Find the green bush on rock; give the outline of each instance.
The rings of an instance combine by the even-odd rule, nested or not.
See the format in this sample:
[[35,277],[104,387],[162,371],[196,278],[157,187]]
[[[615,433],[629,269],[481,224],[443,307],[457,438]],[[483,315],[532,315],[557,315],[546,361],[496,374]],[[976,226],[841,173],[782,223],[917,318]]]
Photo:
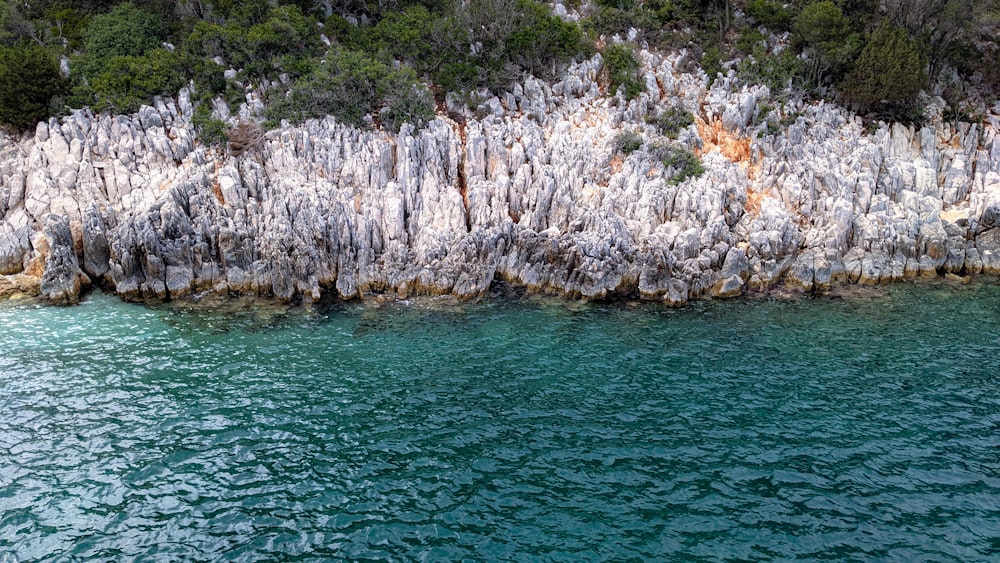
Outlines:
[[612,142],[612,152],[622,154],[626,156],[639,149],[643,145],[644,141],[643,137],[638,132],[627,130],[616,134]]
[[608,46],[601,52],[604,60],[604,70],[607,74],[609,85],[609,94],[616,94],[621,88],[627,101],[633,99],[642,93],[645,87],[639,75],[640,65],[631,46],[624,44],[614,44]]
[[224,121],[212,117],[212,111],[210,107],[207,103],[201,103],[195,110],[191,120],[197,132],[199,137],[204,144],[210,146],[221,146],[228,142],[227,131],[227,127]]
[[341,122],[353,125],[361,125],[367,117],[382,109],[383,123],[395,132],[405,121],[420,125],[433,115],[433,100],[426,88],[419,84],[413,71],[407,68],[393,69],[385,62],[356,51],[337,49],[328,52],[324,60],[312,73],[294,82],[288,95],[272,103],[266,113],[272,124],[284,119],[297,123],[307,119],[333,115]]
[[675,139],[681,130],[689,126],[694,123],[694,118],[692,114],[682,107],[676,106],[661,112],[654,116],[647,116],[647,122],[654,124],[659,132],[671,139]]
[[690,178],[695,178],[700,176],[706,171],[697,155],[687,148],[676,145],[655,143],[650,148],[651,154],[659,160],[666,169],[673,172],[668,181],[672,184],[678,184]]
[[117,56],[111,59],[100,72],[92,76],[88,86],[76,88],[76,95],[91,95],[87,104],[100,111],[107,110],[123,113],[132,113],[156,95],[173,95],[184,86],[183,76],[179,71],[179,59],[175,54],[165,49],[157,49],[140,56]]

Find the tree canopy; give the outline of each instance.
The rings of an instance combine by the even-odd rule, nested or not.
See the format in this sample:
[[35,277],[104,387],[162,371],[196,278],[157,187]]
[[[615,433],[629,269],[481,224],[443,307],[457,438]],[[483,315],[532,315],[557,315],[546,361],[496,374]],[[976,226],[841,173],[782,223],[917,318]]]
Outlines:
[[846,78],[841,86],[845,100],[864,111],[874,111],[885,117],[905,119],[911,118],[915,108],[917,95],[927,82],[924,62],[915,43],[903,29],[886,21],[875,31],[863,50],[853,70]]
[[[596,0],[594,4],[565,3],[583,16],[579,23],[559,19],[538,0],[36,0],[29,2],[0,0],[0,45],[4,50],[3,77],[11,87],[0,93],[8,103],[0,121],[22,129],[71,105],[128,113],[155,96],[172,94],[190,84],[196,106],[218,97],[231,104],[243,102],[251,89],[260,95],[272,120],[315,117],[321,106],[345,119],[396,128],[403,119],[421,123],[428,115],[431,93],[440,98],[453,91],[472,101],[482,89],[500,93],[529,74],[552,80],[572,59],[591,55],[599,44],[607,67],[602,75],[612,93],[622,86],[630,99],[642,91],[634,45],[641,42],[660,49],[682,49],[714,79],[728,61],[738,60],[737,70],[744,80],[768,84],[777,96],[823,97],[847,102],[859,110],[885,116],[912,115],[918,92],[933,80],[956,76],[960,86],[944,90],[996,97],[1000,94],[1000,47],[997,40],[998,7],[994,0]],[[57,75],[59,58],[69,59],[69,85]],[[363,77],[355,86],[371,96],[348,96],[344,85]],[[350,107],[331,106],[327,98],[341,96]],[[631,45],[612,40],[612,36],[631,37]]]
[[28,129],[50,116],[53,99],[65,92],[65,82],[59,73],[58,64],[55,58],[46,48],[33,44],[26,44],[21,46],[7,47],[0,47],[0,121],[21,130]]

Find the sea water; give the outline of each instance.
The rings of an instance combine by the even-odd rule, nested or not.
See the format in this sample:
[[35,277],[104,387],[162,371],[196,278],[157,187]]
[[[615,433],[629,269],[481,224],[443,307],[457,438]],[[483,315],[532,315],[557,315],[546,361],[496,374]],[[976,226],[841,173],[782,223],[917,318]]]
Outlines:
[[0,555],[8,561],[432,560],[519,561],[832,559],[837,560],[1000,560],[1000,285],[978,279],[967,286],[928,282],[817,298],[699,302],[677,310],[655,304],[571,302],[559,299],[501,298],[475,303],[444,301],[286,308],[248,301],[139,305],[96,294],[75,307],[0,306]]

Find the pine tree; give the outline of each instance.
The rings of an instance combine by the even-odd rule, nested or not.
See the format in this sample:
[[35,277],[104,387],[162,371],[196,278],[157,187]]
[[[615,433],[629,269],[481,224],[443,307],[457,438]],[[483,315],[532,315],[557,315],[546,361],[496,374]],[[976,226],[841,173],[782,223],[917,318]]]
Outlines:
[[912,119],[917,108],[917,97],[928,81],[924,63],[917,46],[904,29],[887,22],[878,27],[862,51],[854,68],[840,85],[841,93],[846,101],[860,111],[874,113],[878,116],[893,119]]

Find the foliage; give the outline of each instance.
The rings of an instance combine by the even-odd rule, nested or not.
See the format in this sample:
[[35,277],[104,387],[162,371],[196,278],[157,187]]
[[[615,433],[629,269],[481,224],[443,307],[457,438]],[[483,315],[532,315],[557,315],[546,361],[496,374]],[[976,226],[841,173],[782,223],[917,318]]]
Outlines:
[[48,50],[35,44],[15,47],[0,47],[0,122],[20,130],[26,130],[48,117],[52,101],[65,92],[65,83],[59,73],[57,61]]
[[549,77],[554,76],[553,69],[560,67],[578,54],[585,53],[589,50],[578,27],[553,16],[542,6],[530,0],[472,0],[455,8],[454,21],[459,30],[468,30],[457,49],[471,53],[463,62],[480,77],[476,83],[468,86],[496,89],[509,87],[523,72],[530,72]]
[[768,43],[768,36],[755,28],[747,27],[740,32],[737,42],[737,48],[743,53],[748,54],[752,54],[760,52],[766,52]]
[[420,85],[411,69],[394,70],[386,63],[356,51],[339,49],[329,51],[324,60],[310,75],[302,77],[294,83],[288,95],[274,103],[267,109],[267,116],[273,123],[285,119],[295,122],[332,115],[342,122],[360,126],[366,117],[381,109],[385,125],[394,131],[405,122],[421,124],[433,115],[433,101],[426,89]]
[[706,171],[700,160],[691,150],[681,146],[670,144],[655,144],[649,148],[653,156],[660,160],[666,169],[672,172],[669,182],[673,184],[678,184],[690,178],[695,178],[700,176]]
[[203,103],[197,106],[192,117],[192,124],[195,128],[201,141],[206,145],[213,146],[220,146],[228,141],[227,132],[227,127],[224,121],[212,117],[212,110],[208,104]]
[[701,58],[701,65],[709,79],[709,83],[713,82],[719,74],[723,74],[724,70],[722,63],[723,56],[721,51],[717,46],[712,46],[704,51]]
[[808,4],[795,18],[793,29],[797,40],[809,46],[816,46],[829,42],[840,40],[850,32],[850,22],[837,5],[828,0]]
[[591,17],[582,22],[585,30],[592,35],[609,37],[618,34],[624,36],[632,29],[639,32],[638,40],[652,44],[666,46],[670,45],[678,46],[684,41],[677,41],[685,35],[676,33],[677,28],[699,23],[698,19],[690,14],[687,6],[688,0],[603,0],[595,4]]
[[779,97],[795,91],[803,90],[803,77],[806,73],[806,62],[796,56],[789,49],[776,54],[758,53],[757,56],[744,59],[737,68],[737,74],[743,80],[751,83],[764,84],[771,90],[772,94]]
[[189,67],[193,67],[205,61],[219,58],[231,67],[242,70],[243,75],[252,79],[259,79],[275,75],[277,70],[301,74],[307,58],[320,54],[321,43],[315,31],[315,21],[307,17],[295,6],[285,6],[270,9],[265,12],[251,11],[252,15],[245,15],[246,21],[252,22],[264,18],[248,28],[233,20],[221,24],[205,21],[197,22],[183,44],[182,51]]
[[585,22],[587,30],[597,36],[610,36],[616,34],[624,34],[631,28],[647,31],[655,30],[663,24],[657,13],[647,9],[646,4],[633,3],[630,8],[621,8],[604,3],[597,6],[595,15]]
[[995,0],[882,0],[881,4],[888,21],[907,30],[916,41],[926,62],[931,76],[936,78],[946,61],[956,61],[963,48],[980,44],[984,38],[995,37],[995,26],[998,13],[998,5]]
[[523,1],[520,3],[523,20],[518,29],[512,33],[507,41],[506,46],[510,60],[524,70],[537,76],[550,77],[555,76],[555,68],[550,69],[572,58],[577,54],[584,50],[582,33],[579,27],[574,24],[566,22],[550,14],[547,8],[540,4]]
[[85,55],[77,58],[78,69],[86,75],[91,76],[98,74],[117,57],[142,57],[148,52],[161,46],[166,31],[160,19],[155,15],[127,2],[117,6],[109,12],[94,16],[83,37]]
[[467,2],[456,2],[437,14],[421,4],[412,5],[398,12],[390,12],[366,34],[357,30],[337,31],[349,47],[377,56],[384,51],[424,73],[449,90],[505,89],[526,72],[543,77],[553,77],[556,71],[574,57],[589,50],[579,26],[564,21],[552,15],[543,5],[531,0],[471,0]]
[[773,32],[791,31],[792,17],[791,11],[784,3],[774,0],[748,0],[746,4],[746,10],[747,16],[753,20],[757,25],[761,25]]
[[890,23],[883,23],[873,34],[861,54],[854,69],[845,79],[840,87],[844,99],[862,111],[870,111],[880,116],[901,119],[912,119],[917,108],[917,95],[927,84],[928,80],[924,68],[924,63],[916,44],[908,35],[905,30]]
[[66,42],[67,49],[71,52],[82,48],[84,35],[90,22],[90,17],[84,12],[73,7],[56,5],[45,11],[44,18],[48,25],[51,35]]
[[[743,80],[766,83],[779,95],[830,95],[836,83],[846,101],[884,117],[912,116],[914,84],[926,84],[923,72],[913,71],[892,94],[867,92],[882,87],[875,75],[902,76],[889,62],[914,70],[913,46],[925,70],[937,81],[952,80],[956,87],[941,86],[957,116],[969,102],[977,108],[1000,94],[999,54],[995,31],[999,11],[995,0],[597,0],[593,3],[566,2],[586,15],[580,25],[557,18],[541,0],[0,0],[0,47],[25,50],[29,44],[47,52],[50,61],[42,64],[36,52],[23,63],[38,66],[36,85],[15,79],[0,95],[24,107],[7,110],[6,119],[30,128],[30,121],[52,115],[52,108],[65,106],[66,90],[51,72],[51,62],[70,57],[72,96],[68,102],[123,112],[190,83],[196,105],[220,96],[231,103],[241,102],[251,89],[273,102],[268,115],[299,119],[335,105],[340,118],[353,122],[373,121],[393,130],[405,121],[420,122],[430,117],[429,92],[416,78],[431,85],[436,95],[510,89],[527,74],[553,80],[570,60],[593,53],[593,42],[610,45],[603,50],[608,91],[633,99],[645,89],[632,46],[611,45],[610,35],[637,32],[633,41],[663,49],[686,49],[686,64],[702,67],[711,79],[723,70],[722,62],[743,56],[737,70]],[[874,43],[884,21],[909,33],[903,59],[890,59],[891,45]],[[349,71],[333,72],[322,57],[329,48],[336,53],[353,53],[365,61]],[[769,52],[770,35],[789,31],[793,41],[775,53]],[[7,78],[26,72],[8,56],[4,71]],[[219,135],[218,124],[205,123],[201,135]],[[346,90],[355,78],[362,87],[358,93]],[[375,67],[380,80],[363,72],[363,67]],[[323,92],[327,79],[334,91]]]
[[676,138],[680,131],[694,123],[694,119],[691,113],[679,106],[675,106],[659,113],[655,116],[647,116],[647,122],[653,123],[657,128],[660,133],[672,139]]
[[851,33],[850,22],[841,9],[832,2],[827,0],[806,5],[794,20],[794,37],[802,46],[810,61],[805,78],[810,85],[820,86],[831,80],[836,80],[842,77],[860,48],[860,40],[857,35]]
[[138,110],[140,106],[158,95],[174,95],[184,84],[183,77],[179,70],[179,59],[175,54],[165,49],[157,49],[140,56],[116,56],[106,62],[98,73],[92,75],[86,84],[78,84],[74,89],[74,102],[83,103],[91,106],[100,111],[109,110],[121,113],[129,113]]
[[404,123],[410,123],[419,129],[434,117],[434,102],[430,92],[426,87],[418,83],[414,72],[408,68],[403,68],[398,70],[392,71],[382,79],[383,97],[383,106],[379,114],[379,118],[383,126],[392,132],[398,132]]
[[637,150],[643,145],[644,141],[643,137],[637,132],[629,130],[625,130],[617,134],[612,141],[612,153],[619,154],[628,155]]
[[640,65],[634,53],[634,48],[625,44],[613,44],[606,47],[602,52],[604,63],[604,72],[606,72],[609,83],[609,93],[617,93],[620,89],[624,90],[624,95],[627,100],[633,99],[644,91],[645,86],[639,75]]

